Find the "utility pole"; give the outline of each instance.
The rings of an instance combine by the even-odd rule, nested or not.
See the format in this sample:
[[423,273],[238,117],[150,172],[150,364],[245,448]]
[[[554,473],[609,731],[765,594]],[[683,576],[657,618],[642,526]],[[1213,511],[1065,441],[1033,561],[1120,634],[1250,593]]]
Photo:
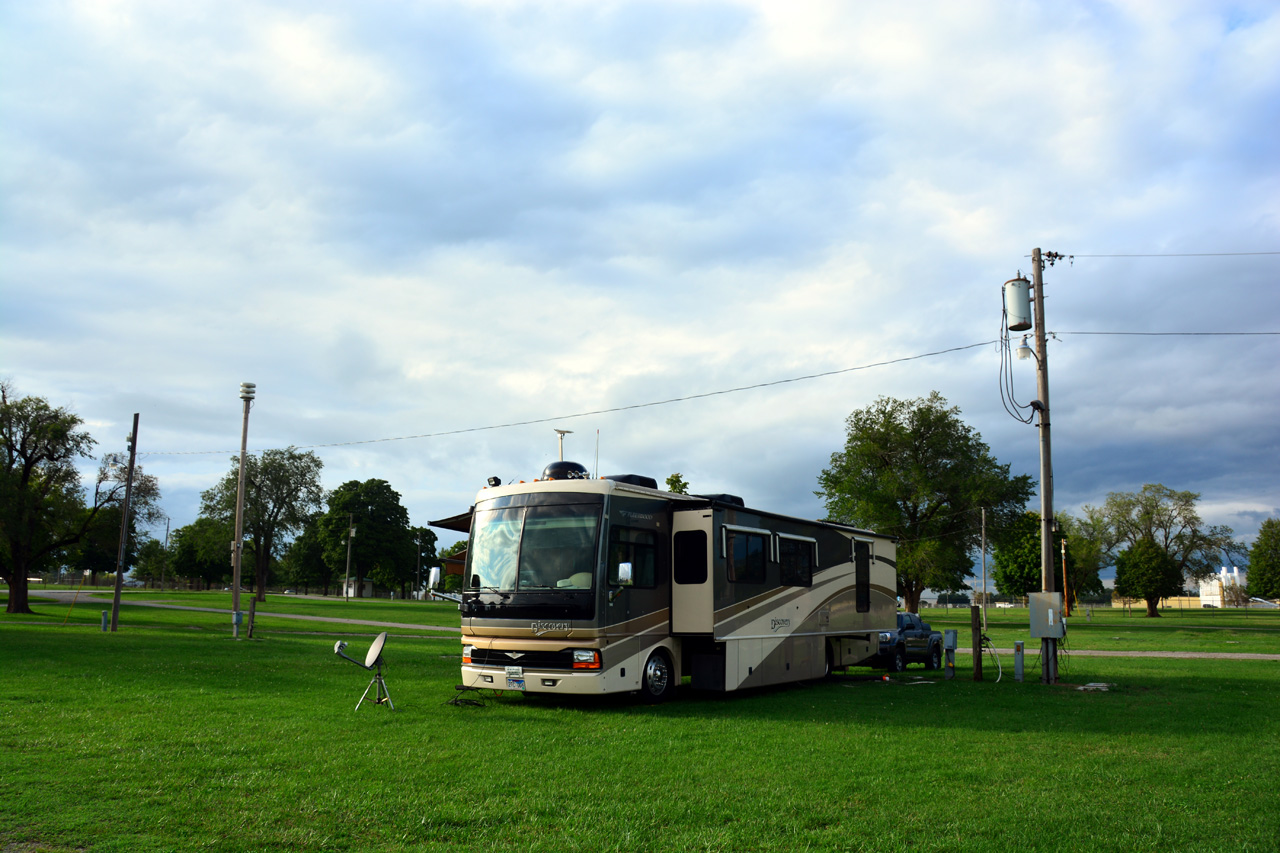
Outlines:
[[123,506],[120,539],[110,624],[110,631],[115,632],[118,626],[118,618],[129,529],[129,519],[132,483],[136,454],[136,447],[139,419],[139,414],[135,413],[133,417],[132,430],[128,438],[129,457]]
[[232,548],[233,580],[232,587],[233,637],[239,638],[241,571],[243,529],[243,512],[247,447],[247,432],[250,408],[255,396],[256,383],[245,382],[240,385],[240,396],[243,402],[243,420],[234,537]]
[[[1039,415],[1040,445],[1040,468],[1042,592],[1055,592],[1053,541],[1053,476],[1051,456],[1050,413],[1046,329],[1044,309],[1043,276],[1044,259],[1040,248],[1034,248],[1032,255],[1033,281],[1033,299],[1034,303],[1038,404],[1035,408]],[[1049,637],[1041,639],[1042,683],[1057,683],[1057,639]],[[1057,253],[1050,253],[1052,259],[1057,260]]]

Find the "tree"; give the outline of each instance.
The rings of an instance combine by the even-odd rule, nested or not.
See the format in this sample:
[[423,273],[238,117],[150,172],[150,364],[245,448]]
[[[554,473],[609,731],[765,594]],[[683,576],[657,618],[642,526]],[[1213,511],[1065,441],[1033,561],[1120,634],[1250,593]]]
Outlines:
[[[246,554],[251,557],[255,571],[257,600],[264,601],[271,561],[283,552],[289,536],[303,529],[308,517],[323,505],[324,491],[319,480],[323,462],[312,452],[299,452],[294,446],[285,449],[268,450],[246,457],[243,520]],[[202,494],[202,515],[234,524],[239,478],[239,457],[232,457],[232,468],[217,485]]]
[[229,524],[214,518],[198,517],[195,521],[174,531],[171,538],[173,543],[172,563],[174,575],[203,583],[206,589],[214,582],[229,576],[230,572],[229,556],[233,530]]
[[[1019,598],[1042,588],[1042,533],[1039,512],[1027,511],[1016,520],[1012,528],[997,533],[994,537],[994,577],[997,589],[1003,595]],[[1061,587],[1063,542],[1066,543],[1067,580],[1063,600],[1074,601],[1100,593],[1103,588],[1099,575],[1098,545],[1081,521],[1064,514],[1057,514],[1058,529],[1053,535],[1052,553],[1055,588]]]
[[283,557],[282,568],[288,582],[303,587],[305,592],[312,586],[322,587],[324,595],[329,595],[330,586],[334,583],[334,569],[326,560],[319,527],[320,513],[315,513],[310,517],[300,533],[290,544]]
[[[8,382],[0,382],[0,538],[3,566],[9,585],[8,613],[31,613],[27,579],[78,544],[104,507],[118,503],[124,492],[124,471],[112,465],[113,456],[103,457],[87,500],[76,462],[89,458],[95,440],[80,428],[83,421],[76,415],[36,397],[15,398]],[[136,517],[148,516],[159,495],[156,481],[135,468],[134,507],[141,510]]]
[[1109,494],[1103,507],[1084,506],[1085,522],[1097,534],[1104,557],[1115,559],[1118,550],[1148,540],[1155,542],[1172,558],[1180,573],[1189,581],[1198,582],[1215,573],[1224,554],[1229,558],[1243,556],[1244,547],[1235,540],[1230,527],[1204,525],[1195,507],[1201,495],[1188,491],[1177,491],[1160,484],[1145,484],[1140,492],[1114,492]]
[[169,567],[169,554],[163,542],[147,536],[138,548],[137,557],[133,573],[134,579],[151,583],[159,583],[163,577],[171,575]]
[[[439,567],[441,564],[436,552],[436,546],[438,539],[436,533],[428,528],[414,527],[409,531],[415,543],[414,548],[422,574],[420,579],[415,577],[415,588],[425,584],[432,567]],[[401,594],[404,598],[404,584],[401,588]]]
[[[80,541],[67,552],[67,565],[76,572],[90,575],[90,585],[97,586],[99,574],[112,574],[116,571],[119,558],[120,534],[122,507],[119,503],[104,507],[91,518]],[[131,517],[124,559],[125,566],[132,565],[137,556],[136,541],[136,525]],[[85,508],[84,513],[88,516],[91,512]]]
[[1042,584],[1041,526],[1039,513],[1028,511],[1018,516],[1011,527],[997,537],[993,537],[993,579],[997,590],[1001,595],[1013,598],[1022,598],[1032,591],[1040,591]]
[[1269,518],[1262,522],[1258,535],[1249,553],[1249,565],[1247,581],[1248,591],[1251,596],[1271,599],[1280,598],[1280,520]]
[[676,494],[688,495],[689,484],[684,480],[681,474],[677,472],[670,475],[666,480],[666,484],[669,492]]
[[333,491],[328,498],[328,510],[319,521],[320,536],[326,559],[336,572],[344,574],[348,554],[346,540],[348,527],[355,526],[358,531],[351,544],[351,565],[355,575],[357,597],[363,597],[363,580],[367,577],[376,583],[388,587],[400,586],[411,579],[416,571],[416,548],[410,528],[408,512],[400,503],[400,495],[385,480],[371,479],[364,481],[348,481]]
[[1116,593],[1127,598],[1140,598],[1146,601],[1148,617],[1159,617],[1158,602],[1162,598],[1179,594],[1182,588],[1183,573],[1176,560],[1168,551],[1166,547],[1152,538],[1144,537],[1116,556]]
[[898,586],[908,610],[916,612],[923,589],[955,590],[963,587],[964,578],[972,575],[972,558],[980,543],[980,509],[986,506],[989,519],[997,526],[1008,526],[1022,510],[1033,489],[1028,475],[1009,476],[1009,466],[998,464],[979,435],[960,420],[959,411],[935,391],[928,398],[903,401],[884,397],[848,416],[846,447],[831,456],[831,467],[821,473],[819,480],[829,519],[898,537]]

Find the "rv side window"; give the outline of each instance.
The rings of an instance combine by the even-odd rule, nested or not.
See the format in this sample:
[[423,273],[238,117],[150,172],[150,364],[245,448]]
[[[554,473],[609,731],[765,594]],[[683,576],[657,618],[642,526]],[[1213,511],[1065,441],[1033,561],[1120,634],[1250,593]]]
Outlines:
[[767,550],[766,537],[758,533],[751,533],[725,528],[725,547],[728,580],[732,582],[759,584],[764,584],[766,577],[766,558]]
[[856,612],[870,612],[870,558],[871,554],[870,543],[862,541],[855,541],[854,546],[855,568],[855,588]]
[[813,568],[816,564],[816,540],[795,538],[779,534],[778,540],[779,558],[781,576],[781,584],[789,586],[811,586]]
[[674,537],[674,579],[677,584],[701,584],[707,582],[707,536],[705,531],[699,530],[677,532]]
[[[642,588],[652,588],[657,585],[656,536],[652,531],[621,527],[612,527],[610,531],[608,558],[608,582],[612,585],[624,585]],[[624,564],[630,565],[630,578],[620,576],[619,567]]]

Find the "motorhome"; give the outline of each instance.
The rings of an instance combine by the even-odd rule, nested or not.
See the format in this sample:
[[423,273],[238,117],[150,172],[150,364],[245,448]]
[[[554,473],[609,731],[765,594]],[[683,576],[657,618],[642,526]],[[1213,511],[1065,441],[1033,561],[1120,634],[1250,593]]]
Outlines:
[[461,600],[462,682],[465,687],[550,694],[601,694],[634,691],[650,702],[666,699],[687,676],[695,690],[727,691],[823,677],[834,669],[862,663],[878,653],[878,632],[894,628],[896,605],[895,540],[841,524],[805,520],[748,508],[731,494],[690,496],[660,491],[652,478],[632,474],[594,479],[576,462],[555,462],[535,481],[485,487],[470,512],[432,524],[470,533]]

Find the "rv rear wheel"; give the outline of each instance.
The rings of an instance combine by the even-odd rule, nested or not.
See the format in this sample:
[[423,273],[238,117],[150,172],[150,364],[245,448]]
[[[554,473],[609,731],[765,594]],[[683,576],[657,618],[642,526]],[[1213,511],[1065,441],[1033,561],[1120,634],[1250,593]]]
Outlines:
[[674,678],[673,669],[670,659],[664,650],[660,649],[651,654],[642,671],[641,694],[646,702],[655,703],[663,701],[671,696],[674,691]]

